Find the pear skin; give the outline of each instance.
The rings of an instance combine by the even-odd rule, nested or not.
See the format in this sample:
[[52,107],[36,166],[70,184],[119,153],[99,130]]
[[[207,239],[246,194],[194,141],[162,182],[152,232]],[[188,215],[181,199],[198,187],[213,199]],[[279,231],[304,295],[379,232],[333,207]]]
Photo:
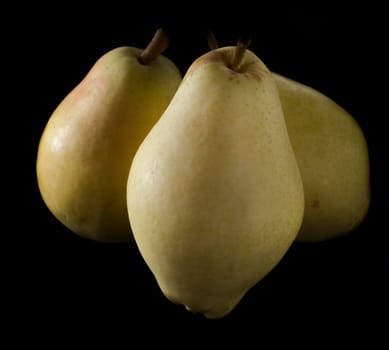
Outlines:
[[42,198],[55,217],[71,230],[82,237],[103,242],[130,242],[133,238],[130,228],[126,205],[126,186],[128,174],[133,157],[140,143],[163,112],[172,98],[182,79],[180,72],[169,59],[161,55],[148,64],[141,64],[138,59],[144,50],[131,47],[120,47],[110,51],[100,58],[81,82],[59,105],[50,117],[40,141],[37,158],[37,179]]
[[188,311],[202,313],[208,318],[221,318],[230,313],[249,289],[257,283],[277,265],[295,239],[303,218],[304,202],[303,185],[289,138],[274,78],[265,65],[255,54],[247,49],[239,59],[236,47],[223,47],[204,54],[192,64],[167,109],[139,147],[130,170],[127,186],[127,202],[129,217],[135,240],[144,259],[165,296],[174,303],[183,304]]
[[363,133],[357,122],[349,113],[328,97],[314,89],[273,72],[276,81],[290,138],[300,170],[304,186],[305,198],[305,213],[301,229],[296,240],[307,242],[320,241],[341,236],[352,231],[362,222],[368,211],[370,203],[369,162],[368,147]]

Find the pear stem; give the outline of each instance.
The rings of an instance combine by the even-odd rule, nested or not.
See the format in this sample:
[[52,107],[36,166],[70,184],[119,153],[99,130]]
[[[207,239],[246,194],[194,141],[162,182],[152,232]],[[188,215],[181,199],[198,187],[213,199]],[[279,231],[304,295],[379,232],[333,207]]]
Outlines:
[[207,34],[207,39],[208,45],[210,49],[210,50],[214,50],[218,48],[219,46],[215,36],[213,32],[212,31],[208,31]]
[[251,38],[244,39],[246,40],[239,39],[236,46],[232,60],[231,64],[230,64],[229,68],[235,71],[238,71],[245,52],[246,50],[249,46],[251,42]]
[[143,65],[147,65],[156,59],[162,52],[166,50],[169,45],[169,40],[167,35],[165,31],[160,27],[155,33],[152,39],[148,45],[141,54],[138,59],[139,63]]

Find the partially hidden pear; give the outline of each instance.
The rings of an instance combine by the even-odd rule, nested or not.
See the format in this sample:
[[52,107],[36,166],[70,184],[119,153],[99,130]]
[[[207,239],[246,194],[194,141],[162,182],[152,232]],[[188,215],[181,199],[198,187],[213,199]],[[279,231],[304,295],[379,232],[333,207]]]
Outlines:
[[357,122],[349,113],[328,97],[314,89],[278,74],[274,73],[290,138],[300,170],[304,186],[305,198],[305,213],[301,229],[296,240],[305,242],[321,241],[343,235],[352,231],[362,222],[368,210],[370,201],[369,168],[369,159],[367,143],[363,133]]
[[132,240],[126,205],[126,186],[128,174],[133,157],[140,143],[163,112],[180,84],[182,77],[177,67],[167,58],[161,55],[168,45],[167,36],[162,30],[158,30],[146,50],[133,47],[121,47],[111,50],[100,58],[77,87],[69,93],[52,114],[41,137],[38,150],[36,167],[39,190],[46,205],[56,218],[68,228],[82,237],[103,242],[128,242]]
[[274,78],[262,61],[247,48],[247,43],[240,42],[236,47],[225,47],[208,52],[193,62],[171,102],[162,116],[139,147],[130,170],[127,186],[127,201],[129,217],[135,240],[144,259],[154,275],[164,295],[174,303],[183,304],[189,311],[202,313],[208,318],[221,318],[230,313],[249,289],[257,283],[277,265],[295,239],[303,218],[304,202],[303,186],[295,157],[290,143]]

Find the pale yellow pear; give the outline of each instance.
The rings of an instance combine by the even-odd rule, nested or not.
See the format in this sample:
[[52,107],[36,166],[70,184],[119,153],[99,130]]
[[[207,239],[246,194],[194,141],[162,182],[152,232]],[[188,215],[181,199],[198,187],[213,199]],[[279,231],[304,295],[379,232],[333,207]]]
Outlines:
[[185,305],[189,311],[202,313],[209,318],[222,318],[232,311],[247,291],[271,271],[282,258],[296,237],[303,217],[304,201],[303,187],[295,157],[290,143],[274,78],[262,61],[249,50],[244,51],[244,45],[238,45],[238,49],[227,47],[217,49],[203,55],[192,64],[167,109],[140,146],[132,164],[127,185],[127,200],[130,222],[136,242],[142,255],[155,277],[164,295],[173,302]]
[[304,185],[305,199],[305,212],[302,226],[297,238],[300,241],[320,241],[346,234],[356,228],[363,220],[368,210],[370,201],[369,166],[368,147],[363,133],[357,122],[349,113],[328,97],[314,89],[302,84],[274,73],[280,97],[290,138],[298,163]]
[[181,74],[175,65],[166,57],[159,55],[150,62],[141,62],[141,57],[146,51],[132,47],[120,47],[110,51],[100,58],[77,87],[69,93],[52,114],[40,140],[36,164],[38,184],[44,202],[57,219],[72,231],[85,238],[106,242],[128,242],[133,239],[130,229],[126,205],[126,186],[129,169],[134,155],[140,143],[163,112],[173,96],[181,81]]

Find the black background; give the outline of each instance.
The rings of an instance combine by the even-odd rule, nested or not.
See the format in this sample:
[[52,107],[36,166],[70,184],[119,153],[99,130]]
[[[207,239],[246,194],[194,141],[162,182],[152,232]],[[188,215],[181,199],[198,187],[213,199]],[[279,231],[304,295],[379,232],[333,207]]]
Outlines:
[[[255,9],[234,7],[229,11],[193,10],[192,5],[182,3],[176,13],[151,6],[104,7],[81,9],[75,5],[46,5],[39,8],[36,4],[9,12],[13,25],[20,28],[20,34],[6,35],[10,62],[18,69],[5,69],[5,74],[11,73],[11,103],[14,111],[10,118],[12,131],[5,134],[14,142],[4,149],[9,163],[11,182],[15,181],[6,214],[10,222],[9,234],[13,239],[5,267],[10,277],[10,316],[8,323],[18,328],[40,330],[29,336],[43,340],[45,333],[57,334],[61,340],[87,331],[95,339],[107,333],[107,329],[115,329],[116,336],[129,336],[143,328],[153,332],[168,326],[167,340],[184,330],[200,340],[207,331],[228,338],[253,326],[255,330],[251,335],[264,335],[274,329],[296,329],[296,335],[308,333],[324,339],[349,329],[351,337],[360,337],[370,327],[379,335],[381,326],[387,325],[387,288],[389,264],[386,242],[387,228],[386,221],[388,189],[386,165],[388,145],[384,123],[388,113],[384,110],[385,90],[381,86],[387,75],[383,50],[386,44],[383,12],[379,9],[367,8],[341,10],[336,7],[317,5],[311,9],[285,6]],[[82,79],[96,60],[107,51],[122,45],[144,47],[160,25],[167,29],[172,43],[165,53],[184,74],[193,60],[208,50],[205,35],[207,29],[213,30],[221,46],[234,44],[239,36],[251,35],[251,48],[272,70],[316,88],[329,96],[352,114],[364,131],[370,151],[372,201],[370,210],[363,224],[351,234],[342,238],[317,244],[294,243],[284,258],[271,273],[250,290],[231,314],[220,320],[206,320],[202,315],[193,315],[165,299],[134,244],[126,245],[102,244],[80,238],[61,225],[46,208],[39,194],[35,172],[36,153],[40,136],[51,113],[68,92]],[[383,324],[376,320],[384,318]]]

